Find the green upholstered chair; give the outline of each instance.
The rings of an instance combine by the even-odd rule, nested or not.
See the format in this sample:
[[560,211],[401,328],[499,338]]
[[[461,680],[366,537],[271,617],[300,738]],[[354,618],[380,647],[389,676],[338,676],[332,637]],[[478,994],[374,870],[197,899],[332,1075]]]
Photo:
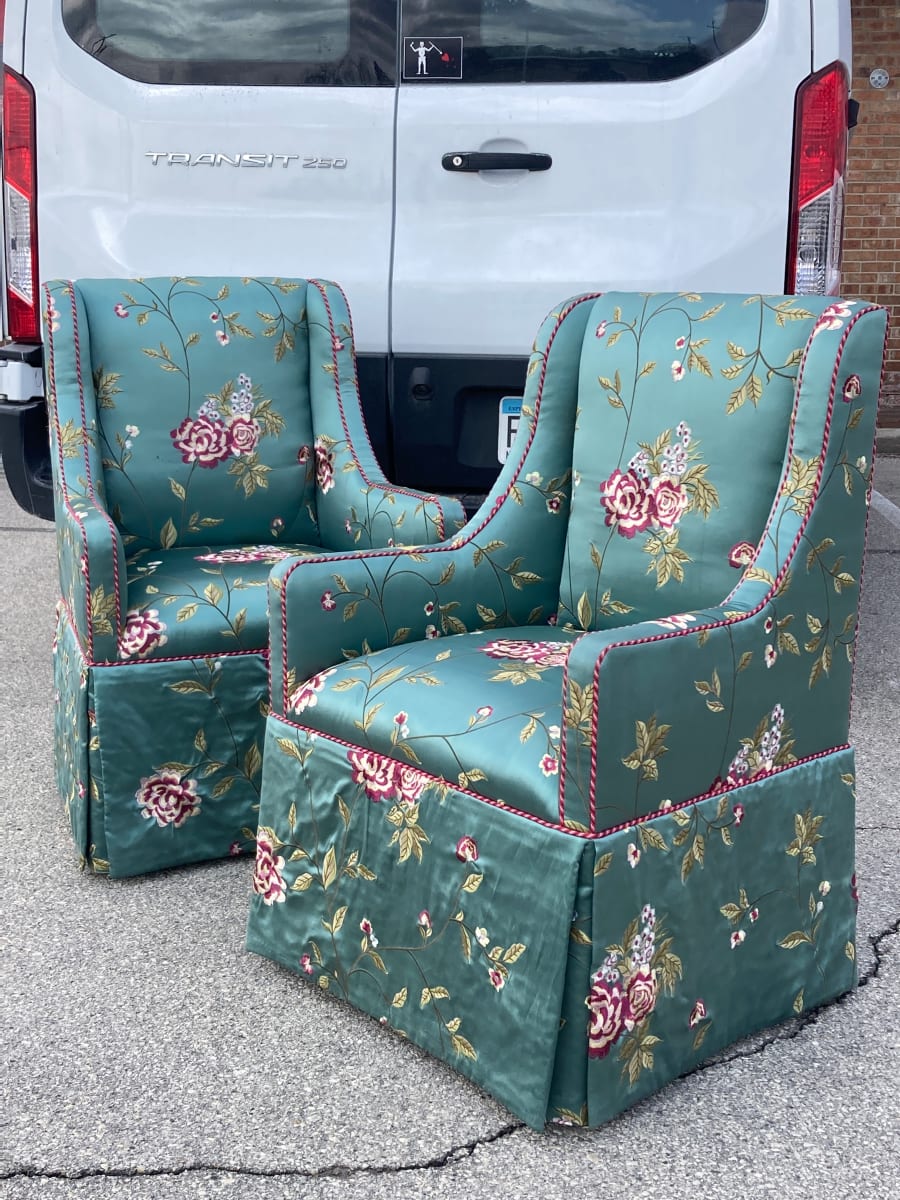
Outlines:
[[551,1119],[596,1126],[744,1034],[821,1005],[855,984],[854,757],[848,742],[849,703],[886,312],[867,303],[805,297],[612,294],[575,298],[549,317],[534,344],[518,440],[493,493],[461,533],[437,547],[283,561],[271,576],[272,676],[248,946],[371,1014],[465,1073],[536,1128]]
[[350,315],[339,287],[312,279],[170,279],[54,281],[46,285],[47,383],[53,451],[61,594],[55,652],[57,777],[78,848],[92,869],[127,876],[253,849],[267,696],[268,637],[266,579],[271,565],[289,555],[440,541],[465,520],[459,502],[395,489],[385,481],[371,451],[360,407]]

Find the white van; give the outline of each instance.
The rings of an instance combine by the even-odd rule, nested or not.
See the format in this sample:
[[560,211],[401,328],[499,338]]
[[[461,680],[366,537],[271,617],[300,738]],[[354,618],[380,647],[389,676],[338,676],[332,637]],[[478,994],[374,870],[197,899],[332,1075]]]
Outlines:
[[42,387],[38,283],[43,278],[164,274],[274,274],[333,277],[346,288],[354,315],[361,388],[375,447],[388,474],[404,484],[475,494],[490,487],[516,421],[499,401],[521,390],[531,338],[550,306],[585,288],[837,291],[851,54],[849,0],[291,0],[5,0],[3,159],[6,235],[5,341],[0,359],[0,448],[12,493],[25,509],[52,516]]

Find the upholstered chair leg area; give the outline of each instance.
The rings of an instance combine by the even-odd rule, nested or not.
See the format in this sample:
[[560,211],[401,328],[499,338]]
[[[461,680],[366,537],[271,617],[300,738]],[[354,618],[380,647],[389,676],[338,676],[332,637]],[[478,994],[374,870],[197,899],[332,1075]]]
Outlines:
[[271,683],[248,946],[370,1014],[469,1076],[536,1129],[553,1120],[597,1126],[743,1035],[822,1005],[855,985],[854,763],[849,713],[875,424],[887,315],[874,305],[828,298],[621,293],[578,297],[551,314],[534,344],[518,440],[490,498],[460,533],[440,546],[284,559],[270,576]]
[[55,645],[57,778],[81,859],[95,871],[121,876],[252,851],[258,816],[268,670],[267,575],[273,563],[359,547],[439,542],[464,523],[459,501],[394,489],[383,477],[371,451],[360,406],[350,313],[338,286],[314,279],[170,279],[57,281],[46,285],[47,385],[53,455],[61,596]]

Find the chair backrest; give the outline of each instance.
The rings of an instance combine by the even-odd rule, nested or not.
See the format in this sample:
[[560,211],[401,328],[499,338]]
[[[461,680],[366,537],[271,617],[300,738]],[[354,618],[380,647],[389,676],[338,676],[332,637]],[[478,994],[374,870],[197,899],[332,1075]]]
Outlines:
[[317,543],[314,440],[309,391],[309,345],[306,314],[307,280],[212,278],[150,278],[138,280],[79,280],[72,288],[75,353],[80,355],[80,373],[93,377],[98,441],[106,503],[131,548],[279,540]]
[[[798,370],[815,325],[835,302],[830,297],[609,293],[595,301],[582,346],[573,459],[573,492],[560,592],[559,624],[599,630],[721,603],[741,577],[762,534],[778,488],[789,441]],[[827,401],[830,376],[823,379],[823,406]]]

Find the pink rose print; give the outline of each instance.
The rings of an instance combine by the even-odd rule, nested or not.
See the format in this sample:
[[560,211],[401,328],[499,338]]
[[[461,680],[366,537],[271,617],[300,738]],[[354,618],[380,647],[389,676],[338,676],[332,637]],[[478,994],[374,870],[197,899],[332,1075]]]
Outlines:
[[340,353],[344,348],[344,344],[342,340],[336,336],[332,336],[332,350],[336,353]]
[[317,438],[315,442],[316,472],[317,485],[324,494],[334,488],[334,454],[330,452],[322,438]]
[[457,841],[455,853],[458,859],[462,862],[473,862],[478,860],[478,848],[475,839],[468,835],[464,835]]
[[315,972],[309,954],[304,954],[300,957],[299,964],[302,970],[308,975],[311,975]]
[[286,889],[283,877],[284,858],[276,853],[276,839],[273,831],[267,827],[260,827],[257,832],[257,843],[256,858],[253,879],[253,891],[262,898],[267,907],[285,901]]
[[636,1025],[644,1020],[655,1008],[658,990],[658,984],[656,975],[647,964],[642,963],[635,971],[628,981],[626,988],[626,997],[631,1017]]
[[690,1029],[694,1029],[706,1016],[707,1012],[705,1004],[703,1000],[698,998],[693,1007],[690,1015],[688,1024]]
[[224,346],[228,345],[230,340],[224,330],[217,330],[215,335],[220,345]]
[[811,337],[823,331],[840,329],[844,321],[851,315],[852,303],[845,301],[840,301],[827,307],[820,316],[813,329]]
[[678,360],[674,360],[671,366],[672,377],[674,382],[678,382],[685,376],[685,368],[682,362]]
[[300,713],[309,707],[313,707],[317,704],[318,694],[322,691],[326,678],[335,673],[336,668],[330,668],[325,671],[314,675],[291,692],[288,698],[288,708],[295,713]]
[[564,666],[572,647],[569,642],[535,641],[508,639],[498,639],[487,643],[481,648],[482,652],[495,659],[510,659],[525,662],[542,667]]
[[291,556],[291,551],[282,550],[266,545],[256,545],[247,547],[223,550],[203,555],[195,556],[196,561],[222,564],[231,563],[269,562],[275,563]]
[[488,972],[489,978],[492,985],[497,991],[501,990],[504,986],[506,981],[504,974],[498,968],[490,968]]
[[617,469],[601,486],[601,497],[607,512],[605,524],[615,528],[623,537],[632,538],[649,527],[652,515],[650,495],[642,480],[631,472],[623,473]]
[[184,463],[195,463],[201,467],[212,468],[231,455],[232,451],[226,426],[220,421],[215,421],[206,416],[201,415],[194,419],[189,417],[184,419],[176,429],[169,431],[175,447],[181,454]]
[[235,841],[230,844],[229,849],[229,856],[236,857],[242,855],[242,847],[240,842]]
[[308,461],[310,455],[311,449],[308,445],[302,445],[298,451],[297,456],[298,464],[303,465]]
[[216,323],[220,318],[220,314],[218,311],[214,311],[209,314],[211,322]]
[[688,494],[683,486],[661,476],[650,483],[649,498],[652,509],[652,522],[663,529],[671,529],[677,524],[689,504]]
[[729,552],[728,559],[729,565],[735,568],[743,568],[750,564],[755,553],[755,547],[749,542],[743,541],[735,544]]
[[429,936],[432,931],[432,919],[428,910],[423,910],[418,914],[417,922],[422,931],[424,936]]
[[641,852],[638,848],[635,843],[629,843],[626,852],[626,857],[629,865],[633,870],[638,864],[641,857]]
[[617,984],[610,984],[598,979],[594,984],[586,1002],[590,1012],[588,1038],[588,1057],[598,1059],[606,1057],[618,1039],[631,1025],[627,1009],[627,999]]
[[862,389],[861,381],[858,375],[854,374],[849,376],[844,385],[842,392],[842,396],[843,402],[848,403],[857,398],[861,395]]
[[607,322],[604,320],[597,325],[595,332],[595,338],[601,339],[605,336],[607,329]]
[[359,750],[349,750],[347,758],[353,770],[352,777],[354,783],[364,786],[366,796],[375,803],[390,798],[396,794],[397,786],[397,775],[401,765],[391,759],[371,751]]
[[246,416],[239,415],[231,418],[227,426],[228,440],[230,452],[235,456],[253,454],[258,444],[260,436],[260,426],[256,420]]
[[147,657],[153,650],[167,643],[166,626],[159,618],[158,609],[149,609],[142,611],[134,609],[128,611],[125,626],[119,636],[119,658],[125,659],[137,656],[141,658]]
[[746,932],[742,930],[735,930],[730,937],[730,945],[732,949],[738,948],[746,937]]
[[128,309],[121,303],[114,304],[114,312],[117,317],[122,318],[128,318],[130,314]]
[[176,772],[165,771],[142,779],[134,797],[142,810],[142,816],[147,819],[155,819],[158,826],[164,828],[170,825],[178,829],[193,815],[200,812],[200,799],[197,794],[196,780],[190,778],[183,780]]
[[326,590],[321,597],[320,603],[323,610],[328,611],[333,611],[336,607],[336,602],[331,591],[330,590]]
[[540,761],[540,769],[545,777],[549,777],[558,773],[558,759],[549,753],[543,756]]
[[759,917],[759,909],[755,907],[750,910],[748,915],[751,923],[755,923]]
[[429,776],[412,767],[398,764],[395,773],[395,783],[397,798],[408,805],[413,805],[419,800],[423,792],[430,782]]
[[733,806],[734,825],[738,826],[742,823],[745,813],[745,809],[742,803],[738,803]]

